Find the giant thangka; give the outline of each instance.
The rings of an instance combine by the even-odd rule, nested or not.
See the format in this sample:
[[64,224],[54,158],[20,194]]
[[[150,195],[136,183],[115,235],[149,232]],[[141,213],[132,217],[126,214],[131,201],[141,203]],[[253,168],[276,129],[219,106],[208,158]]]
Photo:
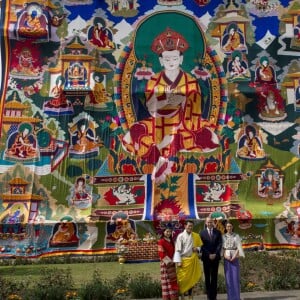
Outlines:
[[157,238],[167,223],[179,232],[185,219],[193,219],[199,231],[203,226],[205,217],[211,216],[219,229],[224,230],[224,220],[233,220],[246,248],[300,248],[300,236],[300,5],[298,1],[222,0],[79,0],[9,0],[1,2],[1,36],[0,193],[0,255],[4,257],[54,255],[65,253],[100,254],[114,252],[118,245]]

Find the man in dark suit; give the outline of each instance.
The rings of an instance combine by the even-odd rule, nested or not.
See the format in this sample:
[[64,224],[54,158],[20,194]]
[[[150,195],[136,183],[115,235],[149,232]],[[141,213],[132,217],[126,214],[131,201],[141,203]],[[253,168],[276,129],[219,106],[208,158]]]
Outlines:
[[203,264],[207,297],[208,300],[216,300],[217,294],[217,284],[218,274],[219,262],[221,258],[222,242],[222,237],[221,232],[214,227],[214,221],[209,216],[206,220],[206,228],[200,232],[200,236],[203,243],[201,250],[202,255],[201,257]]

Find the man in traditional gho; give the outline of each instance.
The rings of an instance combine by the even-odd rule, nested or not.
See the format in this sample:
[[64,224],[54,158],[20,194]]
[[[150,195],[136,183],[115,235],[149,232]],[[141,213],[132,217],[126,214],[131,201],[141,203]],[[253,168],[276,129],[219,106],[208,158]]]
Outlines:
[[192,291],[193,293],[193,288],[201,278],[202,270],[199,258],[200,249],[202,244],[200,237],[198,233],[193,232],[193,228],[194,224],[193,221],[186,221],[184,231],[178,235],[176,240],[175,247],[174,261],[177,266],[177,279],[179,286],[179,291],[183,300],[187,299],[192,300],[193,298]]

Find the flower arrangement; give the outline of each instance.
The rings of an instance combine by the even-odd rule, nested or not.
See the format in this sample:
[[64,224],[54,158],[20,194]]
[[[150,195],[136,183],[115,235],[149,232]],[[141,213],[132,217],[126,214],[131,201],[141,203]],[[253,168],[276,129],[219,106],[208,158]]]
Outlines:
[[116,245],[116,249],[118,254],[118,261],[121,265],[122,264],[126,262],[126,257],[124,256],[127,252],[128,254],[128,247],[124,244],[117,243]]
[[68,300],[79,300],[80,298],[77,292],[75,291],[67,291],[66,296],[65,294],[65,299]]
[[10,294],[7,299],[10,300],[22,300],[22,297],[16,294]]

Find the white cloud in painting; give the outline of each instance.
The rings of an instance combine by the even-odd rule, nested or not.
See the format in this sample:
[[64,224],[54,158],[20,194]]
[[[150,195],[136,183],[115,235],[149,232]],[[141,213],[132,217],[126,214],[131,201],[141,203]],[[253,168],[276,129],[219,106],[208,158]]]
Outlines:
[[295,125],[294,123],[288,122],[281,122],[279,127],[277,123],[263,122],[259,122],[258,125],[267,132],[268,132],[275,136],[278,135],[286,130],[291,127]]
[[77,18],[72,21],[68,24],[68,36],[71,37],[76,36],[74,35],[85,36],[85,34],[83,34],[82,29],[83,29],[87,26],[86,21],[79,16]]
[[114,35],[114,40],[116,44],[123,44],[122,41],[122,40],[127,38],[128,36],[133,30],[132,26],[124,19],[122,21],[115,26],[114,27],[117,31]]
[[274,41],[275,37],[276,36],[272,35],[270,31],[268,30],[265,35],[261,40],[257,41],[257,43],[261,48],[266,49],[268,48],[270,44]]
[[297,134],[296,134],[291,137],[295,140],[300,140],[300,127],[297,127],[296,130],[297,130]]
[[206,14],[205,14],[199,19],[201,23],[205,28],[204,27],[205,31],[207,29],[212,17],[209,13],[210,12],[206,12]]

